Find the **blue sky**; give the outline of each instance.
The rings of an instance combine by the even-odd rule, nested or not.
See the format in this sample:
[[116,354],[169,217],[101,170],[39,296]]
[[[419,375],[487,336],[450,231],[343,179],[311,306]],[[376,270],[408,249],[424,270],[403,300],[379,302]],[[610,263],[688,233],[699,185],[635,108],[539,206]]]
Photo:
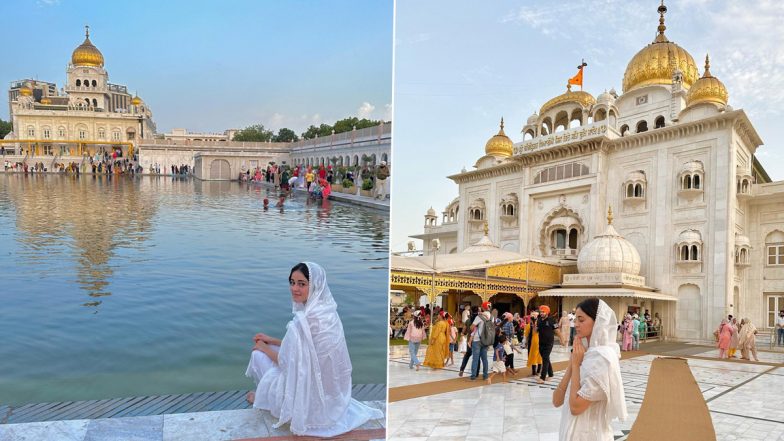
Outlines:
[[[585,69],[585,90],[595,95],[614,87],[620,94],[624,69],[634,54],[653,40],[658,24],[658,0],[634,1],[611,0],[484,2],[434,0],[430,1],[398,0],[396,5],[395,72],[393,152],[393,200],[391,244],[392,251],[405,251],[408,235],[422,233],[425,211],[432,205],[439,214],[457,194],[457,185],[445,177],[471,167],[484,152],[485,141],[497,132],[499,119],[505,117],[506,133],[516,142],[523,140],[519,132],[528,117],[547,100],[564,92],[567,79],[576,73],[576,67],[583,57],[589,66]],[[712,74],[725,82],[733,108],[744,108],[765,144],[756,153],[773,180],[784,180],[784,124],[784,34],[779,30],[784,17],[784,3],[771,1],[745,2],[703,0],[667,1],[666,36],[690,52],[702,71],[706,51],[710,54]]]
[[[137,91],[152,109],[160,133],[179,126],[194,131],[221,131],[261,123],[270,128],[290,127],[299,133],[311,124],[328,123],[349,116],[391,120],[393,2],[389,1],[338,0],[334,1],[139,1],[135,2],[50,0],[4,0],[0,5],[0,16],[16,18],[3,20],[6,53],[0,68],[0,83],[6,89],[11,81],[31,77],[63,85],[67,66],[72,52],[84,39],[84,24],[90,24],[91,40],[103,53],[110,81],[128,86],[131,91]],[[0,118],[8,119],[8,107],[5,99],[0,108]]]

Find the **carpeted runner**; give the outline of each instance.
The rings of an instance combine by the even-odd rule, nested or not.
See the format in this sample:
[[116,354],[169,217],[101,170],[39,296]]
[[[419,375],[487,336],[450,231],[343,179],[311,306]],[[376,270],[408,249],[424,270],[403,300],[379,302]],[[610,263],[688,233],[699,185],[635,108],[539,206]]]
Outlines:
[[632,441],[697,441],[716,441],[715,431],[707,405],[698,385],[691,372],[686,359],[680,358],[656,358],[652,363],[643,402],[627,440]]
[[[487,385],[486,381],[481,380],[481,371],[480,376],[477,380],[473,381],[468,380],[471,371],[468,368],[463,377],[457,378],[389,388],[388,395],[388,401],[393,402],[433,395],[457,391]],[[526,366],[518,369],[517,375],[507,374],[507,380],[530,378],[531,371]],[[626,359],[646,355],[646,352],[638,351],[621,352],[622,359]],[[552,363],[554,372],[564,370],[568,367],[569,361],[561,361]],[[495,384],[503,381],[503,374],[496,374],[491,382]],[[548,384],[555,384],[553,379],[549,379]]]

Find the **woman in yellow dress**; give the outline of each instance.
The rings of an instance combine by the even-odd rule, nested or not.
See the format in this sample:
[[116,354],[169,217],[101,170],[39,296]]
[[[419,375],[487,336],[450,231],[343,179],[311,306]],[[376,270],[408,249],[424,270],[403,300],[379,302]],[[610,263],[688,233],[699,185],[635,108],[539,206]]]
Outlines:
[[538,311],[531,312],[531,318],[528,324],[526,324],[524,332],[529,343],[528,346],[528,352],[527,367],[532,368],[532,376],[537,376],[542,366],[542,358],[539,349],[539,333],[536,327],[536,320],[538,316]]
[[432,327],[425,358],[423,365],[436,369],[444,368],[444,360],[448,357],[449,335],[449,327],[447,322],[442,314],[435,315],[435,322]]

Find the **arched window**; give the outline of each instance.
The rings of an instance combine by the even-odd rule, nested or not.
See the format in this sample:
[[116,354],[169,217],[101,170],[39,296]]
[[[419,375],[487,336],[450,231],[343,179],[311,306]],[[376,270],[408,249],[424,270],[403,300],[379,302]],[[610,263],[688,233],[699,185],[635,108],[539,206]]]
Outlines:
[[683,245],[681,248],[681,259],[682,261],[686,261],[689,260],[689,246],[687,245]]
[[697,245],[693,245],[691,246],[690,255],[690,260],[697,261],[699,261],[698,249]]
[[93,107],[97,107],[98,105],[97,100],[95,99],[92,100]]
[[694,174],[692,182],[694,190],[695,189],[700,189],[700,177],[698,174]]
[[625,124],[623,125],[622,125],[620,130],[621,134],[621,136],[624,136],[627,131],[629,130],[629,126]]
[[577,245],[578,233],[577,229],[572,228],[569,232],[569,248],[572,249],[577,249]]
[[552,234],[552,239],[553,247],[557,249],[566,249],[567,241],[567,233],[565,229],[555,229]]
[[634,195],[634,185],[630,183],[630,184],[627,185],[626,194],[627,197],[633,197]]
[[691,175],[685,175],[683,179],[683,189],[691,189],[692,187],[692,179]]
[[81,81],[80,79],[76,79],[75,85],[78,87],[82,86],[81,85]]
[[634,197],[643,197],[643,189],[642,184],[639,183],[634,186]]
[[83,81],[83,85],[86,87],[89,87],[90,83],[88,79],[84,79]]
[[658,116],[655,120],[654,124],[656,129],[665,127],[665,120],[663,116]]
[[645,132],[648,130],[647,121],[643,120],[637,123],[636,129],[636,133],[640,133]]
[[90,100],[87,98],[85,98],[86,106],[89,107],[90,105]]
[[96,80],[92,80],[92,85],[93,87],[97,87],[97,82]]

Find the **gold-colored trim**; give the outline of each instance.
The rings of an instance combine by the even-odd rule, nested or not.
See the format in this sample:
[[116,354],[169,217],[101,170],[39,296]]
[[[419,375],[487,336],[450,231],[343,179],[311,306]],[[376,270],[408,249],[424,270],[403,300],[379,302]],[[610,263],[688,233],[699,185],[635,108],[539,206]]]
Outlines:
[[561,104],[571,102],[577,103],[585,108],[589,108],[596,103],[596,99],[589,93],[584,91],[571,91],[569,86],[565,93],[549,100],[541,107],[539,114],[540,116],[555,107]]

